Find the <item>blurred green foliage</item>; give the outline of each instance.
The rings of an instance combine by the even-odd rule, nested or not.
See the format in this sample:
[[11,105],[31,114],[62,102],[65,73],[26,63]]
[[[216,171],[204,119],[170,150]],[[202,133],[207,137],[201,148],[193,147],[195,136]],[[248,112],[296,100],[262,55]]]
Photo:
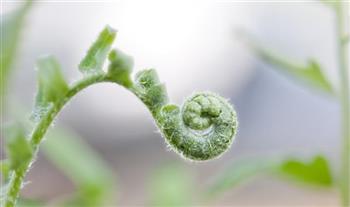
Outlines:
[[239,161],[234,163],[229,167],[225,169],[222,173],[216,176],[214,181],[208,187],[204,195],[204,200],[211,200],[218,196],[224,192],[235,187],[244,182],[247,182],[252,180],[258,176],[271,172],[278,166],[278,162],[272,159],[265,159],[267,160],[259,159],[243,159]]
[[4,183],[8,181],[10,170],[10,164],[8,160],[1,160],[0,163],[0,171],[2,176],[1,177],[1,183]]
[[181,207],[192,206],[193,198],[195,194],[194,191],[194,178],[191,172],[182,165],[175,163],[170,163],[161,166],[154,170],[151,177],[148,191],[150,194],[150,206],[178,207],[181,206]]
[[[115,182],[113,175],[107,164],[103,162],[99,155],[92,150],[83,140],[73,133],[61,128],[48,133],[50,137],[43,147],[47,157],[75,182],[78,190],[67,206],[100,206],[110,202]],[[32,5],[32,1],[28,0],[13,12],[3,15],[1,19],[1,34],[2,38],[1,55],[1,107],[3,107],[5,101],[4,97],[9,78],[11,74],[13,63],[16,57],[16,51],[19,45],[20,34],[23,27],[26,15]],[[29,162],[28,158],[32,156],[32,149],[26,137],[25,129],[32,124],[23,120],[20,124],[15,124],[9,125],[5,130],[7,160],[1,160],[0,164],[2,179],[1,193],[3,197],[4,195],[9,174],[14,170],[19,168]],[[51,56],[47,56],[39,59],[37,63],[39,86],[39,91],[36,98],[36,116],[40,116],[39,111],[45,112],[45,107],[50,106],[50,102],[56,101],[61,95],[67,91],[68,86],[64,79],[57,61]],[[25,199],[20,199],[18,206],[44,206],[41,202]],[[23,107],[16,105],[17,109]],[[16,114],[17,118],[20,115]]]
[[74,182],[77,188],[77,191],[72,200],[67,203],[67,205],[82,206],[90,207],[95,206],[103,206],[111,203],[112,193],[116,190],[114,187],[116,183],[112,172],[109,168],[107,163],[105,163],[95,151],[90,147],[78,136],[72,132],[70,132],[66,129],[62,130],[56,128],[48,133],[47,138],[43,145],[43,149],[46,156],[63,172]]
[[19,199],[17,205],[19,207],[44,207],[45,205],[41,202],[36,200],[24,199]]
[[[59,206],[79,207],[83,206],[92,207],[96,207],[103,206],[115,201],[113,193],[116,193],[116,179],[109,167],[91,147],[83,141],[80,137],[66,129],[56,128],[48,133],[47,139],[43,146],[43,150],[47,158],[67,176],[76,185],[76,191],[68,200],[64,200]],[[27,162],[29,157],[27,153],[32,153],[31,148],[23,133],[24,129],[15,125],[7,129],[8,132],[6,136],[8,160],[1,160],[1,171],[5,183],[6,181],[11,170],[19,168]],[[21,199],[19,206],[46,206],[38,201],[34,201],[27,199]],[[6,188],[6,183],[1,187]]]
[[304,184],[308,184],[323,187],[332,187],[334,183],[332,176],[330,167],[328,162],[326,158],[321,155],[316,155],[310,162],[304,161],[300,161],[300,159],[287,159],[282,162],[279,166],[277,173],[284,177],[297,181]]
[[205,193],[205,199],[212,199],[224,192],[239,185],[240,184],[254,179],[262,175],[271,175],[292,181],[297,181],[300,183],[311,186],[324,187],[332,187],[334,183],[331,174],[331,169],[325,157],[321,155],[318,155],[313,158],[311,162],[304,160],[293,158],[286,158],[282,160],[278,160],[277,158],[263,159],[259,158],[245,159],[239,161],[232,164],[232,166],[226,169],[214,180]]
[[[223,172],[222,175],[217,178],[209,188],[207,192],[208,195],[213,197],[227,190],[236,186],[243,181],[265,173],[295,182],[310,186],[324,187],[328,188],[336,186],[335,181],[332,175],[331,168],[325,156],[321,155],[315,155],[310,161],[298,158],[290,158],[286,157],[277,162],[276,159],[263,159],[243,160],[234,164],[234,165]],[[267,63],[273,66],[278,71],[282,72],[300,82],[331,95],[336,95],[332,85],[328,80],[321,66],[317,61],[312,59],[308,60],[306,64],[301,64],[277,53],[259,43],[253,36],[248,33],[240,31],[238,34],[256,55]],[[320,0],[322,3],[333,8],[340,6],[339,1]]]
[[5,92],[9,76],[11,71],[11,67],[15,59],[19,41],[20,37],[20,32],[24,25],[24,21],[27,13],[32,5],[32,1],[28,0],[13,12],[6,14],[1,14],[0,34],[2,39],[1,42],[1,49],[0,60],[1,64],[0,71],[1,75],[0,90],[0,97],[3,97]]
[[310,59],[304,64],[298,63],[298,61],[292,60],[289,58],[287,58],[259,43],[251,35],[243,32],[239,33],[245,42],[252,50],[255,54],[267,63],[273,65],[276,70],[284,73],[288,75],[298,81],[328,94],[335,95],[331,84],[325,75],[322,68],[318,62],[314,59]]
[[6,152],[8,156],[8,158],[10,170],[15,170],[21,168],[26,165],[30,162],[30,158],[33,154],[32,149],[26,137],[24,128],[18,124],[11,124],[13,125],[9,126],[5,129],[6,143]]

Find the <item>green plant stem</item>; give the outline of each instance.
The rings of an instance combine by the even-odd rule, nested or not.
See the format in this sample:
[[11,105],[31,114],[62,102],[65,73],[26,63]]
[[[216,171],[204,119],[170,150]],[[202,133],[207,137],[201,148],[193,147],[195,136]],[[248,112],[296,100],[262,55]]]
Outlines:
[[[109,51],[115,36],[115,30],[107,26],[100,34],[98,38],[89,49],[79,68],[86,77],[69,87],[65,81],[57,61],[51,56],[40,58],[37,65],[39,73],[38,79],[39,89],[37,94],[35,108],[33,115],[37,123],[29,138],[30,150],[25,142],[29,154],[25,158],[12,156],[13,160],[17,158],[22,161],[18,167],[13,166],[9,184],[6,190],[5,207],[14,207],[19,194],[25,175],[37,154],[40,143],[55,118],[69,100],[80,91],[89,86],[101,82],[111,82],[124,87],[138,97],[149,110],[166,141],[173,150],[186,159],[197,161],[202,161],[217,158],[229,149],[234,139],[238,124],[236,112],[226,99],[216,94],[209,92],[203,92],[197,93],[186,99],[181,108],[169,102],[165,84],[160,82],[157,73],[153,68],[140,71],[135,75],[135,83],[131,79],[131,73],[133,65],[133,61],[131,57],[116,50]],[[102,69],[103,64],[108,55],[109,62],[106,74]],[[17,151],[12,150],[10,155],[17,155]]]
[[[23,179],[34,159],[38,151],[39,146],[46,132],[57,115],[68,101],[80,91],[89,86],[101,82],[111,82],[123,86],[139,98],[145,105],[148,108],[167,142],[171,146],[173,150],[188,159],[202,161],[216,158],[229,149],[230,145],[232,144],[238,123],[236,113],[233,108],[225,99],[218,95],[208,92],[203,92],[195,94],[186,100],[183,105],[183,111],[176,105],[172,104],[168,104],[168,98],[164,84],[160,83],[157,75],[155,69],[143,70],[136,74],[136,78],[133,84],[129,79],[129,74],[123,74],[122,68],[112,68],[123,66],[118,62],[114,62],[116,65],[110,65],[108,73],[99,72],[99,73],[87,76],[75,84],[57,99],[45,105],[45,113],[39,113],[39,120],[30,137],[30,143],[33,153],[25,160],[31,160],[22,163],[20,168],[15,169],[11,176],[5,199],[5,207],[14,207],[22,185]],[[193,133],[194,130],[201,131],[210,128],[210,133],[203,134]]]
[[54,119],[68,101],[75,95],[82,90],[96,83],[103,82],[113,82],[104,74],[97,74],[85,78],[80,81],[76,82],[67,93],[64,99],[57,103],[51,106],[47,113],[40,120],[37,124],[32,133],[30,138],[30,142],[34,153],[30,159],[31,161],[26,165],[22,168],[14,171],[11,176],[8,188],[7,189],[5,201],[5,207],[14,207],[19,194],[23,181],[24,177],[30,166],[34,160],[38,151],[39,146],[44,136]]
[[342,125],[342,132],[343,140],[342,144],[343,150],[342,148],[341,180],[340,189],[341,187],[342,201],[342,205],[345,207],[350,207],[350,106],[349,85],[348,56],[348,49],[346,44],[344,44],[343,37],[345,37],[347,31],[348,23],[346,20],[347,16],[347,6],[345,2],[339,1],[336,11],[337,27],[337,34],[338,42],[337,40],[338,54],[338,63],[340,79],[340,95],[341,103]]

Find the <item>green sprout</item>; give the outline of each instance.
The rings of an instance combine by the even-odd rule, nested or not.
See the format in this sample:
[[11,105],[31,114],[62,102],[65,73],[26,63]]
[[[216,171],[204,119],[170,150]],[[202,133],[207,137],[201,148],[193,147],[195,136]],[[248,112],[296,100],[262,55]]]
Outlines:
[[[199,161],[212,159],[217,157],[228,150],[234,139],[237,129],[237,119],[235,111],[227,101],[218,95],[208,92],[204,92],[195,94],[183,104],[182,109],[175,105],[169,103],[165,85],[159,81],[158,75],[154,69],[144,70],[137,73],[134,81],[132,81],[131,74],[133,63],[132,58],[117,50],[110,50],[116,35],[115,30],[108,26],[100,33],[97,39],[92,45],[79,65],[79,69],[83,74],[83,78],[70,86],[66,83],[58,62],[53,56],[44,56],[39,59],[36,66],[38,70],[38,90],[35,101],[35,105],[32,116],[36,123],[29,137],[21,139],[21,145],[26,146],[30,151],[24,159],[18,157],[22,153],[17,153],[18,149],[12,145],[8,149],[10,167],[12,162],[23,161],[19,167],[11,168],[10,176],[5,197],[5,207],[15,206],[24,178],[38,151],[39,146],[55,118],[65,105],[79,92],[92,85],[103,82],[109,82],[118,84],[129,90],[139,98],[150,111],[161,132],[172,149],[187,159]],[[107,56],[109,60],[108,69],[106,72],[102,69]]]

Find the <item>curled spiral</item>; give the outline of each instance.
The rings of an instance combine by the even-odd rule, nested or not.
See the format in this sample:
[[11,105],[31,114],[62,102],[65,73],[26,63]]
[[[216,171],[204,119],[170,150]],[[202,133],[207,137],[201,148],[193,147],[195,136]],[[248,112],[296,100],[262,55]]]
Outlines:
[[153,69],[142,71],[136,75],[135,88],[135,93],[148,107],[152,113],[155,119],[157,124],[170,147],[175,151],[187,159],[200,161],[212,159],[219,156],[229,149],[234,139],[238,125],[236,113],[232,106],[222,97],[213,93],[207,92],[201,92],[193,95],[185,101],[180,110],[179,106],[172,104],[168,104],[168,100],[164,84],[161,84],[155,71]]

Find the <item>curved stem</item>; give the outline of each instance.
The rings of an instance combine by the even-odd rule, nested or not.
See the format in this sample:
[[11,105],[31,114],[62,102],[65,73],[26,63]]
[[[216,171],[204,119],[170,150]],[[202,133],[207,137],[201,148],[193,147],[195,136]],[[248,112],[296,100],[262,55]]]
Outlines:
[[[165,84],[161,83],[155,70],[149,69],[139,71],[135,76],[135,83],[131,78],[133,61],[131,57],[115,49],[110,51],[116,32],[107,25],[90,48],[79,66],[80,71],[87,76],[70,87],[68,87],[61,73],[58,62],[51,56],[38,61],[39,75],[39,90],[37,95],[36,106],[38,121],[30,136],[29,143],[32,151],[27,154],[25,158],[19,157],[22,162],[20,166],[14,167],[6,190],[5,207],[13,207],[16,203],[24,178],[38,151],[41,141],[55,118],[69,100],[80,91],[89,86],[101,82],[112,82],[124,87],[138,97],[150,111],[158,127],[173,150],[187,159],[201,161],[212,159],[218,157],[230,148],[237,130],[237,117],[234,108],[221,96],[208,92],[197,93],[184,102],[185,110],[181,110],[178,106],[169,103]],[[102,69],[103,64],[108,55],[109,63],[106,74]]]
[[34,153],[30,159],[31,161],[24,167],[20,169],[14,171],[10,179],[9,185],[7,189],[5,201],[5,207],[11,207],[15,206],[16,201],[18,197],[23,181],[23,179],[30,166],[34,160],[38,151],[39,146],[43,138],[54,119],[57,115],[71,98],[79,92],[88,87],[96,83],[103,82],[113,82],[104,74],[97,74],[85,78],[80,81],[76,82],[67,93],[65,97],[60,101],[53,104],[45,115],[40,120],[34,129],[31,135],[30,140],[31,145]]
[[159,80],[155,70],[144,70],[139,72],[136,76],[136,81],[133,83],[119,71],[114,71],[109,68],[109,72],[105,74],[101,73],[89,76],[83,79],[72,86],[62,98],[50,105],[48,110],[36,125],[30,137],[30,142],[33,152],[29,159],[28,164],[23,163],[24,167],[18,168],[12,173],[7,191],[5,202],[5,207],[14,207],[22,185],[23,179],[34,159],[38,151],[39,146],[48,129],[55,118],[69,100],[80,91],[89,86],[101,82],[112,82],[125,87],[139,98],[151,112],[158,127],[169,145],[172,149],[185,158],[200,161],[212,159],[217,157],[227,151],[232,143],[237,130],[237,120],[236,113],[232,106],[223,98],[218,95],[208,92],[198,93],[186,100],[182,110],[177,106],[172,104],[168,104],[168,99],[165,87]]
[[349,83],[349,76],[348,53],[348,48],[346,44],[343,40],[346,34],[348,25],[347,19],[348,3],[340,1],[336,11],[337,25],[337,34],[338,42],[337,40],[338,54],[338,63],[340,79],[340,89],[341,93],[340,96],[341,100],[342,128],[342,132],[343,140],[342,144],[343,150],[342,149],[341,179],[341,183],[342,205],[345,207],[350,206],[350,106]]

